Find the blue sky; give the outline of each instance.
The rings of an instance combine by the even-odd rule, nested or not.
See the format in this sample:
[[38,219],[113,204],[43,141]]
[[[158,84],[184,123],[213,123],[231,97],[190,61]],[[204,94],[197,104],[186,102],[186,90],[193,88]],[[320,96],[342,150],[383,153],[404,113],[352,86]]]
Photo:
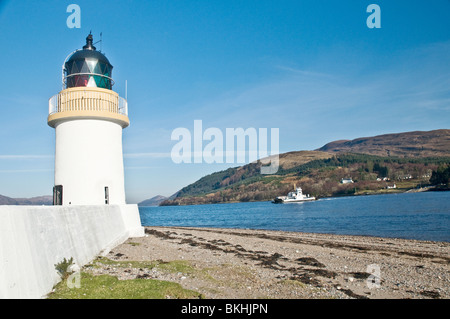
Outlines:
[[[239,164],[175,164],[169,155],[176,142],[171,140],[171,132],[180,126],[193,130],[194,120],[202,120],[204,129],[215,126],[224,132],[226,128],[280,128],[279,152],[315,149],[330,141],[397,132],[450,128],[450,0],[418,1],[326,1],[322,0],[298,1],[233,0],[221,1],[40,1],[0,1],[1,74],[0,81],[0,105],[2,112],[0,131],[0,194],[12,197],[27,197],[51,194],[53,183],[54,149],[54,130],[47,126],[48,99],[61,90],[61,65],[68,54],[83,45],[90,29],[96,42],[103,33],[101,48],[113,65],[114,90],[124,97],[126,80],[131,125],[124,130],[124,157],[127,201],[135,203],[159,194],[169,195],[207,174]],[[66,26],[67,6],[73,2],[81,7],[81,29],[71,29]],[[381,29],[368,29],[366,7],[373,2],[381,7]]]

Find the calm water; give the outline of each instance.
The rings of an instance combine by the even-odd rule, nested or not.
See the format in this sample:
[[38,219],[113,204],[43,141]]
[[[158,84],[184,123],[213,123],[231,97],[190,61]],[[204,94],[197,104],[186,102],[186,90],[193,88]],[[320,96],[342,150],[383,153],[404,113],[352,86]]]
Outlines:
[[204,227],[239,228],[277,230],[320,233],[377,236],[450,242],[450,192],[424,192],[422,193],[412,193],[332,198],[321,199],[314,202],[283,204],[273,204],[269,202],[222,204],[187,206],[151,207],[139,207],[143,226],[181,226]]

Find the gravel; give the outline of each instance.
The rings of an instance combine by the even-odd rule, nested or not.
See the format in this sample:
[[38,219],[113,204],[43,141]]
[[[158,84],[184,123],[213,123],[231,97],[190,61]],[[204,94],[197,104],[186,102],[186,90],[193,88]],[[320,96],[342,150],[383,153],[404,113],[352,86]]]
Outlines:
[[[90,273],[115,275],[121,280],[134,279],[155,279],[177,282],[185,288],[201,292],[206,298],[235,299],[273,298],[280,299],[307,298],[335,298],[339,299],[358,298],[382,299],[405,298],[450,298],[450,243],[358,236],[351,236],[258,230],[174,227],[146,227],[146,237],[132,238],[116,247],[105,256],[109,259],[122,262],[120,267],[99,262],[96,267],[85,267]],[[135,266],[131,261],[154,262],[149,266]],[[181,268],[164,267],[176,262]]]

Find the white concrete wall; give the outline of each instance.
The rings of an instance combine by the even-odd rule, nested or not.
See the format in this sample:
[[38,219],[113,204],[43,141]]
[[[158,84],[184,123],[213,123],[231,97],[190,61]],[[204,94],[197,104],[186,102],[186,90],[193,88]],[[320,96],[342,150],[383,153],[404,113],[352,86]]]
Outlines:
[[63,205],[98,205],[105,204],[105,187],[109,187],[109,204],[125,204],[124,172],[122,146],[122,126],[111,121],[91,119],[77,119],[61,122],[56,126],[55,169],[55,185],[63,185]]
[[55,268],[55,264],[72,257],[77,265],[82,266],[91,261],[100,254],[107,252],[130,237],[144,236],[144,232],[141,226],[137,205],[100,205],[98,206],[0,206],[0,298],[40,298],[46,295],[60,279]]

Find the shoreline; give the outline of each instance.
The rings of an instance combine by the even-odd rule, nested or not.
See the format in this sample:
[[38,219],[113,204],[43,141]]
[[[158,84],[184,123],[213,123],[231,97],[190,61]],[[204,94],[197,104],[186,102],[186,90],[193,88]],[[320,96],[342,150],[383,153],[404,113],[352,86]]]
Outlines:
[[[400,189],[398,188],[390,190],[385,190],[385,189],[372,192],[362,192],[358,194],[350,194],[330,196],[320,197],[316,196],[316,200],[332,198],[356,197],[361,196],[384,195],[396,194],[415,193],[429,192],[450,191],[450,188],[438,188],[438,185],[432,185],[419,188],[410,188]],[[185,204],[172,204],[144,206],[140,206],[138,202],[138,207],[165,207],[188,206],[208,205],[215,204],[222,204],[245,203],[253,203],[266,202],[270,202],[273,200],[263,200],[255,201],[249,200],[251,201],[232,201],[212,203]]]
[[[319,298],[332,299],[385,299],[410,298],[414,299],[431,298],[450,298],[450,243],[418,240],[364,236],[324,234],[277,231],[222,228],[170,227],[145,227],[146,237],[132,238],[111,250],[106,256],[110,260],[124,264],[130,267],[115,267],[105,266],[89,268],[94,274],[108,274],[123,279],[145,278],[177,282],[184,288],[198,292],[208,299],[273,299],[315,299]],[[157,266],[151,268],[133,267],[131,261],[153,261],[162,265],[178,264],[177,271],[168,272]]]

